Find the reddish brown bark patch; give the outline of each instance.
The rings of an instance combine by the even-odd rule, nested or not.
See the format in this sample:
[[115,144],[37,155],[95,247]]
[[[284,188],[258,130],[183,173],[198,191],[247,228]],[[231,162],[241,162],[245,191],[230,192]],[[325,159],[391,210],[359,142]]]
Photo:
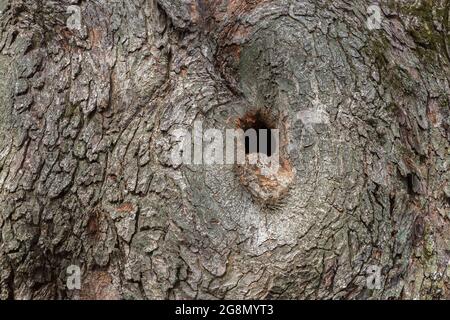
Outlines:
[[120,300],[120,295],[118,291],[114,286],[112,282],[112,278],[110,274],[104,271],[96,271],[88,273],[88,274],[82,284],[80,294],[80,300]]
[[93,236],[97,234],[99,230],[99,217],[100,213],[98,211],[94,211],[94,212],[90,214],[87,224],[87,231],[89,235]]
[[116,211],[119,213],[132,213],[134,210],[133,204],[131,203],[123,203],[121,206],[117,207]]
[[275,172],[268,174],[263,174],[260,167],[256,164],[249,163],[249,155],[246,156],[246,164],[236,164],[236,171],[240,182],[258,202],[265,204],[275,204],[280,200],[285,197],[295,177],[295,171],[288,158],[285,150],[286,142],[284,136],[287,129],[286,125],[281,123],[280,119],[276,119],[269,111],[263,110],[249,111],[242,117],[236,120],[236,125],[238,129],[242,129],[244,132],[257,126],[259,122],[264,121],[266,127],[270,129],[278,129],[280,134],[277,142],[279,145],[278,159],[279,163],[279,169]]

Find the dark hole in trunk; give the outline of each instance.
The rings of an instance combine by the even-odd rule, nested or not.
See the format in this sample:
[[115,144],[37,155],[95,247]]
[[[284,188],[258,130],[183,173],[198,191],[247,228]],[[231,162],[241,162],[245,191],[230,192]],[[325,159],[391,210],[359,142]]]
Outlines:
[[276,149],[276,140],[271,131],[270,127],[260,114],[258,114],[243,128],[245,132],[245,154],[256,153],[263,153],[270,157],[274,153]]

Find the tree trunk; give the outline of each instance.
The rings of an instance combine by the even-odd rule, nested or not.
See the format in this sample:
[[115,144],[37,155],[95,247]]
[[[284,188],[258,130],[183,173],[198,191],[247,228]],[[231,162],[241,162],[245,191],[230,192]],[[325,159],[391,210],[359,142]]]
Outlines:
[[[450,298],[450,89],[449,0],[381,1],[379,20],[371,1],[243,0],[0,0],[0,299],[218,299],[245,298],[373,299]],[[231,164],[216,165],[174,164],[171,155],[176,144],[174,133],[177,129],[192,130],[194,122],[202,122],[203,128],[230,129],[249,124],[257,114],[269,126],[280,130],[280,169],[274,176],[262,177],[254,167]],[[66,285],[68,266],[81,267],[81,289],[72,291]],[[367,269],[380,270],[379,285],[369,286]]]

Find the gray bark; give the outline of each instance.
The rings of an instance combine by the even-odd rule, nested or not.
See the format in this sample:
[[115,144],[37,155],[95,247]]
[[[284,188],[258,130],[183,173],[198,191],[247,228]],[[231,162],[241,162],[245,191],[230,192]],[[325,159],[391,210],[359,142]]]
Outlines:
[[[373,299],[450,298],[450,132],[450,85],[449,0],[382,2],[381,29],[367,29],[369,1],[169,0],[60,0],[0,0],[0,299],[218,299],[243,298]],[[264,112],[281,132],[282,172],[267,183],[250,167],[226,166],[173,165],[170,160],[174,129],[191,128],[194,121],[202,120],[205,128],[234,128],[237,121],[254,110]],[[66,268],[73,264],[82,267],[82,290],[68,290]],[[382,267],[381,289],[366,287],[367,268],[372,265]],[[81,7],[81,29],[68,28],[68,5]],[[311,123],[300,120],[303,114],[320,112],[322,121]]]

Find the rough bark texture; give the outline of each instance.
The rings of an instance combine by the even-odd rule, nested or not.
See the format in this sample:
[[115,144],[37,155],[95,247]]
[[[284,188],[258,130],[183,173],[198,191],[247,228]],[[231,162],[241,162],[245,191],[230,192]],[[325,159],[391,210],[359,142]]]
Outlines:
[[[383,11],[381,29],[371,31],[366,27],[368,1],[324,0],[311,1],[195,0],[0,0],[0,298],[29,299],[116,299],[285,298],[335,299],[388,298],[450,298],[450,89],[449,0],[392,1],[379,3]],[[247,177],[233,165],[214,166],[172,165],[170,156],[175,128],[191,128],[194,120],[202,120],[205,128],[231,128],[248,112],[264,110],[282,132],[283,173],[289,180],[288,190],[269,204],[260,199],[264,181]],[[66,267],[79,264],[83,272],[81,291],[66,289]],[[382,289],[373,291],[366,287],[366,270],[369,265],[382,266]],[[80,5],[83,28],[74,31],[67,27],[68,5]],[[324,120],[313,124],[298,120],[299,114],[319,111]]]

